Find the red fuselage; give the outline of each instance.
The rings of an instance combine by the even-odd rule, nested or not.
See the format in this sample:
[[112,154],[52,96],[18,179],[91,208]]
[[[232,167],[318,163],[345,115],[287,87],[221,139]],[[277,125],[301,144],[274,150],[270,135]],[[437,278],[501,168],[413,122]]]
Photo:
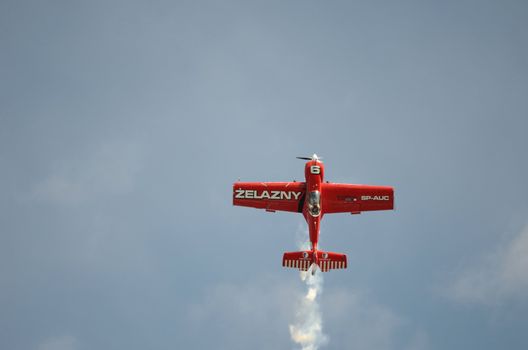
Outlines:
[[[324,176],[324,168],[323,163],[317,160],[307,161],[305,168],[306,190],[306,199],[303,208],[303,215],[308,225],[310,240],[312,244],[312,251],[316,251],[319,237],[320,227],[320,222],[323,216],[321,193]],[[310,194],[319,193],[319,210],[315,211],[311,210],[309,200]]]

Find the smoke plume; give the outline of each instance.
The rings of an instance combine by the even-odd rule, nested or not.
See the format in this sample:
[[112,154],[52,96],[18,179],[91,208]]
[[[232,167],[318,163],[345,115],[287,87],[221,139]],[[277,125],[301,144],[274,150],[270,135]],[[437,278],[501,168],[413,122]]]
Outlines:
[[[322,317],[317,297],[321,295],[323,287],[323,278],[321,270],[317,271],[315,275],[311,275],[311,268],[308,272],[300,271],[300,277],[306,286],[306,293],[298,300],[296,308],[295,322],[289,325],[289,329],[291,338],[294,342],[300,345],[302,350],[317,350],[321,346],[327,343],[328,337],[323,333],[322,324]],[[299,245],[301,250],[308,250],[308,242]]]

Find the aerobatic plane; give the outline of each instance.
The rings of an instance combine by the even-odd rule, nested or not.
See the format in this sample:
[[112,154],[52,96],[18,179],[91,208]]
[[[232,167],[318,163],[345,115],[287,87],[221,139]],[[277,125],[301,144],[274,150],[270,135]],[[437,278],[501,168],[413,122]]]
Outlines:
[[304,272],[310,269],[313,275],[318,267],[323,273],[333,269],[343,269],[347,267],[347,259],[346,254],[322,251],[318,249],[318,243],[321,220],[325,214],[340,213],[359,214],[364,211],[389,210],[394,209],[394,187],[351,184],[332,183],[324,180],[324,166],[321,159],[314,153],[312,157],[296,157],[299,159],[308,160],[305,165],[305,182],[234,182],[233,187],[233,205],[264,209],[269,212],[281,211],[302,213],[308,225],[311,250],[284,253],[282,263],[283,267],[296,268]]

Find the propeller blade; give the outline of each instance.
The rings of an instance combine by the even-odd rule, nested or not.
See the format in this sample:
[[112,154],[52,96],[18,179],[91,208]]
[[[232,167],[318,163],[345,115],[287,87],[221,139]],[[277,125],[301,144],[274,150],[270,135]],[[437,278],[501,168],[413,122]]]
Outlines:
[[306,157],[296,157],[297,159],[308,160],[312,160],[312,158]]

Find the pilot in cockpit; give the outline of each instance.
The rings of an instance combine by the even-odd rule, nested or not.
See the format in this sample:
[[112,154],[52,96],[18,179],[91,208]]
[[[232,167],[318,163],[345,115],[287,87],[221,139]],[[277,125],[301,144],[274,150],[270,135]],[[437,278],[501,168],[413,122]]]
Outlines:
[[320,200],[320,192],[318,191],[313,191],[309,193],[308,200],[308,210],[310,214],[311,215],[315,217],[319,216],[321,211]]

